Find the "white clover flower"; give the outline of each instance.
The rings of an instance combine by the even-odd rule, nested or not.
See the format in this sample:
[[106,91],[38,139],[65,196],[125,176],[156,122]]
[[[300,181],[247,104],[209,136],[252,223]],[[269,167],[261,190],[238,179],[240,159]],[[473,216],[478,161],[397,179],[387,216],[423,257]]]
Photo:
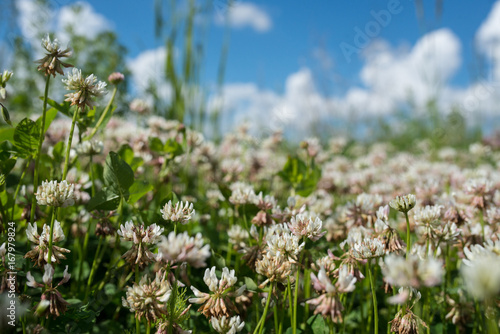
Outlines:
[[101,141],[96,141],[92,140],[90,141],[84,141],[77,145],[76,150],[77,154],[81,156],[91,156],[96,155],[101,153],[103,149],[103,142]]
[[423,225],[429,227],[437,227],[440,225],[440,221],[442,210],[445,208],[441,205],[435,205],[431,206],[427,205],[427,206],[415,209],[414,216],[415,223],[418,227],[418,225]]
[[64,50],[60,49],[59,41],[57,39],[51,40],[49,35],[46,35],[46,37],[42,39],[42,46],[47,52],[45,56],[42,59],[35,61],[40,64],[37,68],[39,71],[43,71],[47,75],[52,75],[55,77],[56,73],[64,75],[62,67],[72,67],[72,65],[63,62],[59,59],[71,56],[71,52],[69,48]]
[[283,283],[290,277],[290,280],[294,278],[292,274],[296,269],[292,262],[283,256],[281,252],[274,255],[267,253],[263,258],[256,261],[255,265],[255,269],[258,274],[265,276],[268,279],[262,283],[261,286],[265,286],[269,282],[273,282],[275,281]]
[[146,114],[150,111],[151,108],[148,102],[142,99],[136,98],[134,99],[133,99],[129,106],[130,110],[136,112],[141,115]]
[[215,317],[212,317],[210,322],[212,326],[218,333],[227,334],[234,334],[241,331],[246,323],[242,322],[239,316],[234,316],[230,318],[226,317],[227,316],[223,316],[219,319]]
[[200,291],[192,285],[191,288],[196,298],[189,298],[190,303],[204,304],[197,310],[208,318],[214,317],[219,318],[223,316],[230,316],[230,313],[236,311],[234,304],[229,297],[235,296],[236,297],[241,295],[247,287],[244,285],[232,293],[231,291],[237,281],[234,270],[229,270],[226,266],[222,270],[221,280],[218,279],[215,272],[216,268],[215,266],[210,269],[206,269],[203,279],[211,293],[205,293]]
[[38,205],[44,205],[58,207],[65,207],[69,206],[74,205],[75,201],[74,192],[74,184],[68,184],[66,180],[60,182],[54,181],[42,181],[42,184],[38,188],[36,193],[35,193]]
[[172,264],[186,262],[195,268],[199,268],[206,267],[206,260],[211,256],[209,244],[204,245],[203,239],[201,233],[197,233],[195,237],[190,237],[187,232],[176,235],[174,232],[170,232],[167,237],[161,235],[161,240],[158,245],[158,253],[157,260]]
[[249,234],[247,230],[238,225],[233,225],[228,231],[229,242],[234,245],[238,246],[239,247],[244,247],[246,243],[245,243],[248,238],[249,238]]
[[346,265],[342,265],[339,271],[339,275],[338,280],[336,284],[339,291],[344,292],[350,292],[354,291],[355,287],[355,284],[357,280],[349,270],[348,266]]
[[357,242],[352,246],[351,251],[354,257],[358,259],[368,259],[381,256],[385,254],[385,247],[382,241],[376,238],[365,238],[362,242]]
[[300,240],[297,236],[285,231],[281,232],[277,229],[272,230],[270,229],[266,235],[266,242],[268,247],[268,251],[271,255],[275,256],[277,253],[281,253],[291,261],[296,263],[297,259],[297,256],[301,251],[305,245],[305,242],[299,244]]
[[156,275],[155,279],[151,281],[145,274],[138,284],[134,283],[132,287],[127,287],[126,299],[122,297],[122,302],[123,306],[129,308],[131,312],[135,312],[135,317],[140,320],[143,316],[150,322],[154,322],[167,313],[167,303],[171,294],[171,287],[166,276],[166,272],[160,270]]
[[171,201],[167,202],[164,207],[164,208],[160,210],[162,214],[163,219],[172,221],[173,222],[179,222],[186,225],[195,213],[195,211],[193,208],[193,204],[188,202],[177,202],[174,206]]
[[251,185],[241,182],[238,182],[231,184],[230,189],[232,190],[232,194],[229,198],[229,202],[236,205],[243,205],[249,203],[255,204],[258,200],[258,198],[254,191],[253,187]]
[[410,194],[402,196],[398,196],[394,199],[389,202],[389,205],[394,209],[401,212],[406,213],[412,209],[416,204],[416,199],[415,195],[411,194]]
[[490,251],[483,248],[479,257],[478,251],[473,257],[471,252],[467,253],[468,261],[463,261],[463,265],[460,269],[467,292],[475,298],[482,300],[497,296],[500,291],[500,256]]
[[62,81],[66,86],[66,90],[75,90],[75,92],[64,95],[68,98],[64,100],[71,102],[71,105],[77,105],[82,111],[87,106],[92,109],[94,106],[92,99],[107,94],[106,88],[107,84],[101,81],[97,81],[97,78],[92,74],[88,76],[84,79],[82,76],[81,70],[74,68],[72,74],[68,75],[68,79],[63,79]]
[[116,232],[122,239],[124,241],[132,241],[133,243],[132,248],[125,253],[122,257],[134,268],[136,264],[141,268],[143,268],[150,263],[155,261],[157,259],[157,255],[153,254],[148,247],[156,244],[160,241],[164,228],[161,227],[155,224],[150,225],[146,228],[144,225],[136,226],[130,220],[123,225],[120,225],[120,229]]
[[429,257],[422,259],[417,256],[412,254],[407,258],[393,254],[388,254],[381,263],[382,272],[384,276],[384,280],[388,283],[395,286],[419,288],[421,286],[427,286],[427,287],[439,285],[443,279],[444,271],[442,261],[433,257]]
[[[45,224],[43,226],[41,235],[38,234],[36,222],[29,224],[26,230],[27,238],[34,244],[32,250],[26,253],[25,258],[29,258],[35,262],[35,264],[41,267],[48,262],[48,255],[50,235],[50,226]],[[59,221],[55,220],[53,231],[53,242],[52,247],[51,262],[59,263],[61,259],[67,259],[63,253],[69,253],[69,250],[55,245],[58,242],[63,241],[65,237]]]
[[322,221],[317,217],[307,216],[303,214],[299,214],[292,217],[290,222],[288,225],[291,232],[299,238],[306,237],[314,241],[318,240],[327,232],[322,230]]

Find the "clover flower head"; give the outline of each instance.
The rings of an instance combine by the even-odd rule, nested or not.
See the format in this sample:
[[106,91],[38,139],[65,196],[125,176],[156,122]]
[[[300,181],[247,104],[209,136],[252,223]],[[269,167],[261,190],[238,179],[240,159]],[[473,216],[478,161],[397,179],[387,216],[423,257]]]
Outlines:
[[237,311],[235,306],[230,297],[237,297],[241,295],[247,287],[244,285],[232,293],[231,288],[236,284],[237,280],[234,270],[229,270],[227,267],[223,268],[220,280],[217,277],[215,271],[216,267],[212,267],[211,269],[206,269],[203,279],[206,285],[208,286],[211,293],[205,293],[200,291],[192,285],[191,288],[196,298],[190,298],[188,302],[198,304],[204,304],[197,310],[208,318],[214,317],[219,318],[223,316],[230,317],[233,313]]
[[412,209],[416,204],[416,199],[415,195],[411,194],[409,194],[402,196],[398,196],[394,199],[389,202],[389,205],[394,209],[401,212],[406,213]]
[[266,235],[266,240],[268,251],[271,255],[276,255],[277,253],[281,253],[291,261],[296,263],[298,254],[301,252],[306,242],[300,243],[300,238],[291,233],[289,229],[285,224],[281,224],[282,228],[278,227],[281,225],[274,225],[273,229],[269,229]]
[[62,50],[59,45],[59,41],[57,39],[51,40],[49,35],[46,35],[46,37],[42,39],[42,46],[47,52],[45,56],[42,59],[35,61],[40,64],[37,69],[44,72],[46,76],[47,75],[53,75],[54,78],[57,73],[64,75],[64,73],[61,66],[66,67],[73,67],[73,65],[62,62],[59,58],[63,58],[71,56],[71,52],[69,48]]
[[93,156],[101,153],[103,149],[103,143],[104,142],[100,141],[90,140],[92,141],[84,141],[77,145],[76,150],[77,154],[81,156]]
[[218,333],[227,334],[234,334],[241,331],[246,323],[242,321],[239,316],[234,316],[230,318],[223,315],[221,318],[212,317],[210,322],[212,326]]
[[358,259],[368,259],[381,256],[385,254],[385,247],[381,240],[377,238],[364,238],[364,241],[354,243],[352,247],[351,251],[354,257]]
[[171,265],[175,263],[181,263],[186,262],[195,268],[199,268],[206,267],[206,261],[210,256],[210,246],[204,243],[201,233],[196,234],[194,237],[190,237],[187,232],[176,235],[174,232],[170,232],[167,237],[163,236],[158,244],[158,251],[157,260],[168,263]]
[[322,230],[322,221],[319,217],[307,216],[303,214],[297,214],[291,218],[290,222],[288,225],[292,233],[298,237],[306,237],[314,241],[318,240],[327,232]]
[[262,283],[261,286],[265,286],[269,282],[278,282],[282,283],[286,282],[288,278],[294,279],[293,273],[295,272],[296,268],[292,262],[287,258],[282,255],[282,253],[277,253],[275,256],[268,253],[260,259],[255,262],[255,269],[258,274],[265,276],[268,279]]
[[167,303],[170,297],[172,291],[171,286],[167,279],[165,271],[161,270],[157,272],[154,280],[149,279],[145,274],[138,284],[134,283],[132,287],[127,287],[126,298],[122,298],[122,302],[123,306],[129,308],[131,312],[135,312],[135,317],[140,320],[144,317],[148,322],[154,322],[167,313]]
[[53,180],[51,181],[42,181],[42,184],[38,188],[36,194],[35,192],[37,203],[40,205],[44,205],[58,207],[65,207],[69,206],[74,205],[75,201],[74,188],[74,184],[69,183],[65,180],[60,182]]
[[75,92],[66,94],[66,98],[65,101],[71,102],[71,105],[75,105],[83,111],[86,105],[87,106],[92,109],[94,106],[93,98],[99,97],[106,94],[106,88],[107,84],[101,81],[98,81],[94,74],[92,74],[83,79],[83,77],[80,69],[74,68],[72,74],[68,75],[68,79],[63,79],[62,81],[66,86],[66,90],[74,90]]
[[108,80],[111,84],[116,85],[121,82],[125,80],[125,78],[123,74],[119,72],[113,72],[108,76]]
[[163,219],[172,221],[176,223],[179,222],[183,224],[188,223],[191,219],[195,212],[193,208],[193,204],[188,202],[178,202],[174,204],[170,201],[165,204],[164,208],[160,210],[162,214]]
[[139,268],[143,268],[150,263],[156,260],[158,257],[149,250],[148,246],[157,244],[160,240],[161,235],[164,229],[155,224],[150,225],[146,227],[143,225],[138,226],[129,221],[124,224],[126,225],[121,225],[119,230],[117,232],[123,241],[132,241],[133,243],[132,248],[125,253],[122,257],[135,269],[135,265],[139,265]]
[[[32,249],[23,257],[28,258],[35,262],[35,264],[41,267],[48,262],[48,255],[50,235],[50,226],[45,224],[43,226],[41,235],[38,234],[36,223],[35,221],[32,225],[28,224],[26,231],[27,237],[34,245]],[[67,259],[63,253],[69,253],[71,250],[56,246],[55,243],[65,240],[65,237],[59,221],[55,220],[54,224],[51,262],[59,263],[61,259]]]

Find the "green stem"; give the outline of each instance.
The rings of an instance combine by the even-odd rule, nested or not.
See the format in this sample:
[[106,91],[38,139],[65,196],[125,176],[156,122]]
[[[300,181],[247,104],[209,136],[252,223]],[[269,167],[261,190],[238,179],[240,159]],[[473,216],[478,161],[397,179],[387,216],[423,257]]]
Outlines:
[[287,279],[287,291],[289,303],[288,311],[290,319],[291,319],[291,326],[293,326],[293,309],[292,292],[291,287],[290,276],[288,276]]
[[297,271],[295,284],[294,293],[293,315],[293,320],[292,333],[295,334],[296,334],[297,330],[297,314],[298,300],[298,296],[300,273],[300,268],[298,268]]
[[151,326],[150,322],[148,320],[146,330],[146,334],[150,334]]
[[404,212],[406,220],[407,228],[407,236],[406,240],[407,244],[406,257],[407,260],[408,258],[410,253],[411,247],[411,240],[410,229],[410,225],[409,221],[408,214],[407,212]]
[[276,302],[273,308],[274,320],[275,329],[275,333],[279,333],[279,327],[278,310],[277,304]]
[[75,126],[79,112],[80,108],[79,110],[78,106],[74,112],[71,126],[66,149],[66,154],[63,173],[62,180],[65,180],[68,172],[69,167],[69,163],[70,153],[74,131]]
[[370,259],[368,259],[367,264],[369,278],[373,302],[374,320],[374,334],[378,334],[378,310],[376,293],[375,286],[374,278],[373,278],[371,266],[370,261]]
[[[13,204],[11,214],[11,221],[15,220],[14,219],[15,210],[16,204],[16,200],[22,184],[22,182],[28,169],[29,162],[31,158],[28,158],[26,161],[25,165],[14,194],[13,200]],[[36,199],[35,197],[32,198]]]
[[[260,333],[259,334],[263,333],[263,331],[265,327],[265,321],[267,314],[271,298],[272,294],[273,288],[274,283],[270,283],[269,287],[268,294],[264,310],[262,316],[253,333],[254,334]],[[259,329],[260,326],[260,331]]]
[[98,265],[97,265],[100,252],[102,246],[102,242],[104,238],[103,236],[100,236],[98,246],[95,254],[87,284],[85,294],[84,304],[85,303],[87,302],[91,287],[94,275]]
[[48,264],[51,264],[52,249],[53,241],[53,231],[55,219],[56,215],[57,207],[53,207],[52,209],[52,213],[50,227],[49,243],[48,252],[48,260],[47,258]]
[[[139,284],[139,266],[137,263],[135,266],[135,283],[138,284]],[[140,334],[140,322],[138,318],[137,317],[135,318],[136,322],[136,334]]]
[[[33,184],[33,191],[36,192],[37,190],[39,179],[39,164],[42,146],[44,140],[45,134],[45,125],[47,106],[48,95],[50,80],[50,75],[48,75],[46,81],[44,95],[43,109],[42,116],[42,121],[39,140],[36,154],[35,163],[34,175]],[[35,214],[36,206],[36,198],[34,194],[32,198],[32,203],[30,215],[30,223],[33,223]]]
[[108,113],[115,98],[117,91],[117,86],[115,85],[111,98],[108,103],[105,109],[101,115],[96,125],[92,130],[92,131],[88,136],[83,139],[88,140],[89,140],[93,138],[99,128],[102,124]]

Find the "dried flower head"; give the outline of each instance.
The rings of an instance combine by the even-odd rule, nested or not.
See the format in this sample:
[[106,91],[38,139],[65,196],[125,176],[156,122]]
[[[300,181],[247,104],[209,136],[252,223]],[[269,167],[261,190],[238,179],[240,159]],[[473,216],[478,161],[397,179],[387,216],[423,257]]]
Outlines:
[[65,101],[71,102],[71,105],[76,105],[79,109],[83,111],[87,105],[91,110],[94,106],[92,99],[106,94],[106,89],[107,84],[101,81],[97,81],[97,78],[92,74],[83,79],[83,77],[80,69],[74,68],[71,75],[68,75],[68,79],[63,79],[62,81],[66,86],[66,90],[75,90],[75,92],[66,94],[66,97]]
[[38,188],[36,193],[35,193],[38,205],[44,205],[58,207],[65,207],[69,206],[74,205],[75,201],[74,190],[74,184],[70,184],[65,180],[59,182],[54,180],[52,181],[42,181],[42,184]]
[[53,75],[54,78],[57,73],[64,75],[64,73],[61,66],[66,67],[73,67],[73,65],[67,63],[61,62],[60,58],[63,58],[71,56],[71,52],[69,48],[63,50],[59,48],[59,42],[57,39],[51,40],[49,34],[46,37],[42,39],[42,46],[47,52],[45,56],[42,59],[35,61],[41,65],[37,66],[39,71],[43,71],[47,75]]
[[216,267],[210,269],[207,268],[203,278],[211,293],[203,293],[193,286],[190,287],[197,298],[189,298],[189,303],[204,304],[197,310],[200,312],[207,318],[222,318],[222,316],[230,317],[233,313],[237,311],[235,306],[229,297],[236,297],[241,295],[246,288],[245,284],[233,293],[231,288],[236,284],[237,280],[234,269],[230,271],[226,266],[222,270],[221,280],[216,277],[215,271]]
[[47,318],[51,315],[55,318],[66,312],[68,303],[60,294],[57,289],[59,286],[69,281],[71,274],[68,273],[68,265],[65,269],[63,275],[63,279],[58,283],[56,287],[53,287],[52,283],[54,274],[54,268],[49,264],[45,264],[44,269],[44,274],[42,279],[44,284],[38,283],[31,274],[31,272],[27,272],[26,278],[28,279],[27,285],[34,288],[45,287],[45,291],[42,295],[40,303],[34,307],[38,316],[44,316]]
[[162,271],[157,272],[154,280],[148,279],[147,275],[143,276],[139,283],[134,283],[132,287],[127,287],[126,298],[122,298],[122,302],[123,306],[129,308],[131,312],[135,312],[135,317],[140,320],[144,317],[149,322],[154,322],[163,315],[167,313],[167,303],[171,294],[171,287],[166,277],[166,272]]
[[402,196],[398,196],[394,199],[389,202],[389,205],[394,209],[401,212],[406,213],[412,209],[416,204],[416,199],[415,195],[411,194],[410,194]]
[[140,269],[144,268],[148,264],[156,260],[156,255],[151,252],[148,247],[151,245],[157,244],[160,240],[161,235],[164,229],[155,224],[145,227],[144,225],[136,226],[130,220],[124,224],[126,225],[121,225],[120,230],[116,231],[123,241],[132,241],[133,243],[132,248],[129,250],[122,256],[132,267],[135,271],[135,265],[138,265]]
[[164,208],[160,210],[162,214],[163,219],[171,221],[175,223],[179,222],[183,224],[187,224],[191,219],[195,212],[193,208],[193,204],[188,202],[178,202],[172,205],[172,201],[165,204]]
[[[31,225],[29,223],[26,231],[27,237],[34,245],[31,251],[27,252],[24,258],[28,258],[36,262],[34,263],[40,267],[48,263],[48,256],[50,233],[50,226],[45,224],[43,225],[42,234],[38,234],[36,222]],[[53,233],[51,263],[59,263],[61,259],[67,259],[63,253],[69,253],[71,250],[56,246],[55,243],[65,240],[65,236],[60,224],[57,220],[54,223]]]
[[406,310],[406,314],[403,314],[403,310],[400,310],[392,321],[390,321],[391,325],[391,332],[402,334],[418,334],[420,325],[427,328],[427,324],[410,310]]

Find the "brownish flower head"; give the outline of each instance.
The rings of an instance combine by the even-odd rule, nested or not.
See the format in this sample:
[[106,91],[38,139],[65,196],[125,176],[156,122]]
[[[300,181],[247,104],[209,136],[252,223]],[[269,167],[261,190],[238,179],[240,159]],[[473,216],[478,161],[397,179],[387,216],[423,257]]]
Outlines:
[[391,322],[391,331],[400,334],[419,334],[419,324],[427,328],[427,326],[424,321],[423,321],[410,310],[408,308],[403,316],[402,310],[399,311]]
[[57,39],[51,41],[48,35],[42,40],[42,47],[47,51],[46,56],[36,62],[40,64],[37,69],[44,72],[46,76],[47,75],[53,75],[55,78],[56,72],[64,76],[64,73],[61,66],[66,67],[73,67],[73,65],[65,63],[60,61],[60,58],[68,57],[71,56],[71,52],[69,48],[62,50],[59,47],[59,43]]

